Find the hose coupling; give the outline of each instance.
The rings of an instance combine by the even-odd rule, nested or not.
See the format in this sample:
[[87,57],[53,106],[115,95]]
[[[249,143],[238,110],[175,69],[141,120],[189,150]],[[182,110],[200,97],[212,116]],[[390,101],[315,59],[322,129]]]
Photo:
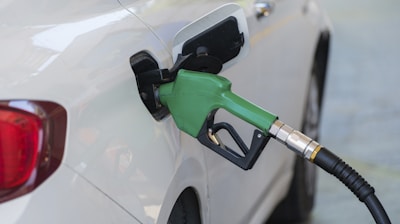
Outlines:
[[269,130],[269,134],[276,139],[287,146],[290,149],[304,158],[313,162],[315,156],[319,150],[322,146],[317,142],[308,137],[302,133],[285,124],[279,120],[276,120],[272,125]]

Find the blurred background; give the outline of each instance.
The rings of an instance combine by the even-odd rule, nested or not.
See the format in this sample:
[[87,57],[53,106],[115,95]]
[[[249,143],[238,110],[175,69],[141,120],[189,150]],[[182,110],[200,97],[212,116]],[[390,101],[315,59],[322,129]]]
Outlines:
[[[336,153],[364,176],[371,185],[375,187],[376,193],[385,207],[393,223],[400,223],[400,156],[400,0],[320,0],[330,18],[333,26],[333,31],[325,99],[322,117],[320,142]],[[339,181],[325,173],[319,171],[318,188],[318,193],[312,219],[308,223],[312,224],[321,223],[375,223],[366,207],[345,187]]]

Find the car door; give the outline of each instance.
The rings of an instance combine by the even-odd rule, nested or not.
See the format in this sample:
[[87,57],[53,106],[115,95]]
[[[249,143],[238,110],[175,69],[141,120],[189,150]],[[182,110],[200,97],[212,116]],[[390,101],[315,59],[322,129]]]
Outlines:
[[[305,14],[307,10],[307,1],[303,0],[290,1],[286,0],[266,1],[169,1],[163,0],[145,1],[121,0],[122,5],[132,12],[149,27],[171,53],[172,52],[174,36],[186,25],[202,17],[202,16],[228,2],[235,2],[242,7],[246,15],[250,38],[250,51],[246,57],[228,69],[219,74],[228,78],[233,83],[232,88],[234,92],[275,113],[296,128],[300,127],[303,114],[304,101],[314,46],[317,36],[317,30],[309,20]],[[203,148],[207,167],[208,195],[210,223],[247,223],[265,216],[266,211],[270,212],[278,201],[285,195],[291,178],[294,155],[275,142],[272,139],[251,171],[244,171],[207,149]],[[217,116],[218,120],[225,121],[234,125],[240,136],[249,141],[252,135],[254,128],[221,111]],[[185,150],[193,150],[192,147],[196,147],[201,143],[191,142],[191,144],[182,146]],[[191,141],[189,136],[181,135],[182,141]],[[171,67],[173,62],[167,60],[164,64]],[[222,136],[229,143],[228,137]]]

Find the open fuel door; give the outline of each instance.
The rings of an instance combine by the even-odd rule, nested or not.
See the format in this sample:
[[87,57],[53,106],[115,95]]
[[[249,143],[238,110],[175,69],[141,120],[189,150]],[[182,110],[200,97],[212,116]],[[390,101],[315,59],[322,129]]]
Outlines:
[[149,69],[138,69],[138,64],[131,60],[132,69],[134,70],[141,98],[149,111],[153,116],[157,120],[161,119],[169,113],[158,101],[157,94],[159,85],[174,81],[179,70],[182,69],[205,72],[216,74],[234,64],[247,53],[249,48],[248,31],[245,15],[241,7],[235,4],[226,4],[216,9],[184,27],[177,33],[173,41],[172,53],[174,64],[172,68],[158,68],[155,61],[153,62],[154,66],[149,66]]
[[217,74],[223,69],[228,67],[236,62],[246,54],[249,50],[248,31],[245,15],[241,7],[235,4],[227,4],[218,8],[206,15],[186,26],[178,32],[174,39],[172,52],[175,64],[178,60],[179,55],[185,56],[193,54],[193,58],[190,62],[186,64],[185,68],[190,70],[207,72]]

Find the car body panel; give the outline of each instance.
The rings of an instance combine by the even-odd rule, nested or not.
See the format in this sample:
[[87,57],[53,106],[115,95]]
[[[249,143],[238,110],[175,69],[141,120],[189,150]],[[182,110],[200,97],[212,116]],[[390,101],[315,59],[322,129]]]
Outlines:
[[[204,223],[259,223],[270,213],[276,204],[286,193],[292,174],[293,154],[271,140],[253,169],[249,171],[243,171],[204,147],[194,139],[178,130],[171,117],[156,122],[142,103],[137,88],[135,78],[128,59],[137,52],[146,51],[154,57],[161,68],[169,68],[173,65],[171,50],[174,36],[182,27],[229,1],[160,1],[126,0],[117,1],[71,0],[30,2],[25,0],[6,1],[0,5],[0,100],[22,99],[27,100],[45,100],[57,102],[67,110],[68,120],[66,145],[62,166],[47,180],[31,193],[0,205],[0,213],[5,214],[8,210],[16,211],[14,217],[0,216],[0,223],[43,223],[65,218],[65,223],[79,222],[92,223],[117,223],[122,222],[165,223],[178,196],[187,186],[195,189],[200,201],[202,219]],[[319,8],[303,12],[312,1],[299,0],[295,1],[276,0],[275,11],[269,16],[258,21],[254,14],[253,1],[236,1],[245,11],[249,28],[251,49],[248,56],[220,74],[232,80],[234,92],[279,115],[281,119],[296,128],[300,128],[309,73],[319,32],[325,23],[319,21]],[[241,136],[248,140],[254,128],[241,123],[230,117],[218,115],[218,119],[234,123]],[[76,220],[78,212],[87,213],[83,219]],[[290,66],[281,62],[286,61]]]
[[[2,223],[72,223],[141,223],[106,195],[99,191],[89,182],[81,176],[66,166],[61,166],[57,171],[57,175],[54,175],[32,193],[13,200],[6,203],[0,204],[0,219]],[[98,211],[107,211],[106,213]]]

